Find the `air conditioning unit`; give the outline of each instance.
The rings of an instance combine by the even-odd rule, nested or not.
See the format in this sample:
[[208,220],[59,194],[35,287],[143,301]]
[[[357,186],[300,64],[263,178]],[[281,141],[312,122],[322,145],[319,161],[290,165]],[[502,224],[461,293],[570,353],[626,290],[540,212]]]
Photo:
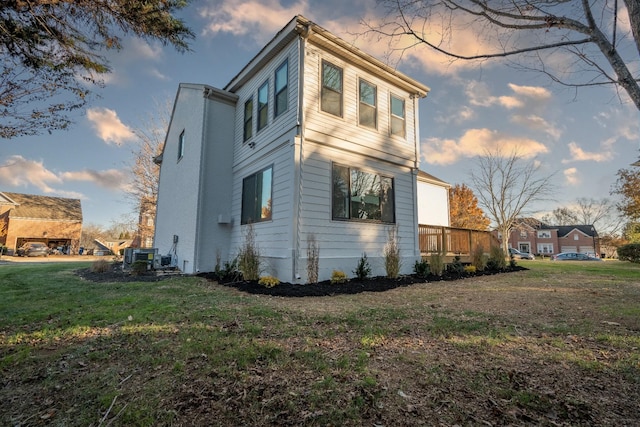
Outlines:
[[154,268],[155,261],[158,256],[158,248],[127,248],[124,250],[123,263],[123,268],[130,267],[134,262],[139,261],[145,261],[148,265],[148,269]]

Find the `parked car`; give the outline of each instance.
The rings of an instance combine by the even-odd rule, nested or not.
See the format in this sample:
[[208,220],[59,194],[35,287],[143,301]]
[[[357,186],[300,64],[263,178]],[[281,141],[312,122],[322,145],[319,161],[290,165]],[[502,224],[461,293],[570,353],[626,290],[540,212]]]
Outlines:
[[566,253],[561,253],[551,256],[551,261],[602,261],[602,259],[583,253],[568,252]]
[[509,253],[511,257],[512,255],[514,259],[520,259],[533,260],[536,258],[533,254],[522,252],[514,248],[509,248]]
[[45,257],[49,255],[49,247],[45,244],[41,242],[27,242],[17,249],[16,254],[18,256],[34,257],[41,256]]

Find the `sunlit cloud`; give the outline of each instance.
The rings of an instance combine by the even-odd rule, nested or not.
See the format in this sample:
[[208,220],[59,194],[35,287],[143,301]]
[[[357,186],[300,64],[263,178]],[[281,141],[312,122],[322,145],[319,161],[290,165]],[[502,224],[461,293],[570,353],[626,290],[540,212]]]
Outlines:
[[580,182],[580,178],[578,172],[576,168],[568,168],[563,171],[563,173],[565,177],[567,183],[571,185],[578,185]]
[[51,185],[62,185],[62,180],[54,173],[46,168],[42,161],[36,161],[27,159],[19,155],[15,155],[9,157],[5,163],[0,168],[0,180],[5,188],[8,187],[25,187],[29,185],[34,186],[44,193],[49,194],[57,192]]
[[288,20],[299,14],[305,15],[309,10],[308,2],[304,0],[297,1],[288,6],[284,6],[277,0],[252,0],[248,1],[234,0],[224,0],[220,2],[208,4],[197,9],[200,17],[207,21],[202,35],[209,36],[214,36],[220,33],[227,33],[236,36],[250,35],[255,41],[262,42],[270,38],[285,25]]
[[554,140],[558,140],[562,136],[562,131],[546,120],[542,117],[534,114],[528,115],[513,115],[510,119],[511,122],[520,125],[529,129],[545,133],[552,137]]
[[117,145],[121,145],[125,142],[136,138],[134,132],[127,126],[122,123],[115,111],[105,108],[92,108],[87,111],[87,118],[91,123],[100,138],[108,144],[113,143]]
[[[568,145],[571,157],[570,159],[566,159],[562,160],[562,163],[566,163],[574,161],[589,161],[602,162],[607,161],[612,159],[613,155],[611,151],[600,150],[599,152],[588,152],[584,150],[575,142],[568,143]],[[608,145],[611,145],[610,141]]]
[[523,158],[529,158],[548,152],[547,146],[530,138],[518,137],[487,129],[469,129],[459,140],[431,138],[423,140],[421,146],[422,158],[426,163],[443,165],[452,164],[464,157],[471,157],[483,155],[487,152],[494,152],[498,149],[508,156],[515,151]]
[[107,189],[114,190],[124,190],[128,185],[128,175],[124,170],[113,169],[98,171],[85,169],[81,171],[65,172],[59,176],[66,181],[77,181],[90,182]]

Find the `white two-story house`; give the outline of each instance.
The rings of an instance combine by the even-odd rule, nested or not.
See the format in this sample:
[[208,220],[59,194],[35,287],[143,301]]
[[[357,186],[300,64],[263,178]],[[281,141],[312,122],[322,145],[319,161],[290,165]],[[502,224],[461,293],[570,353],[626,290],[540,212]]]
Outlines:
[[411,273],[419,256],[417,192],[419,165],[418,102],[427,95],[429,88],[375,59],[302,16],[296,16],[222,89],[200,84],[179,84],[163,152],[158,159],[161,165],[154,246],[163,254],[171,254],[175,265],[187,274],[213,271],[217,263],[233,260],[242,244],[248,226],[252,226],[261,256],[263,274],[274,275],[284,282],[306,283],[308,237],[313,234],[319,246],[319,280],[329,279],[333,270],[341,270],[351,277],[359,259],[366,253],[374,275],[384,275],[383,251],[391,228],[398,231],[403,273]]

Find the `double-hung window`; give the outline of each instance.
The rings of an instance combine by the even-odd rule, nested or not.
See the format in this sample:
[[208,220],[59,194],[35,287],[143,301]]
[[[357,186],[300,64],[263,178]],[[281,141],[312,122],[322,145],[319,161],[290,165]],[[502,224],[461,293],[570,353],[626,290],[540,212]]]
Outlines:
[[178,140],[178,160],[179,160],[184,156],[185,146],[185,130],[183,130],[180,134]]
[[394,179],[374,173],[367,172],[333,163],[332,172],[332,219],[337,220],[354,220],[395,223],[394,194]]
[[324,61],[322,63],[322,78],[321,101],[321,110],[328,113],[341,117],[342,117],[343,89],[343,74],[342,69],[328,62]]
[[268,123],[268,98],[269,86],[267,81],[259,88],[258,93],[258,119],[257,130],[259,131],[265,127]]
[[391,135],[399,136],[404,138],[406,135],[405,112],[405,102],[402,98],[392,95],[391,94],[390,101],[391,106],[390,113]]
[[270,166],[260,171],[243,179],[242,194],[241,224],[246,224],[260,222],[270,220],[272,216],[272,185],[273,167]]
[[253,119],[253,96],[245,102],[244,111],[244,141],[246,141],[252,137],[253,125],[252,127]]
[[377,87],[362,79],[359,79],[359,123],[360,125],[372,128],[377,128]]
[[274,106],[274,117],[277,117],[288,109],[288,61],[286,61],[279,66],[275,73]]

